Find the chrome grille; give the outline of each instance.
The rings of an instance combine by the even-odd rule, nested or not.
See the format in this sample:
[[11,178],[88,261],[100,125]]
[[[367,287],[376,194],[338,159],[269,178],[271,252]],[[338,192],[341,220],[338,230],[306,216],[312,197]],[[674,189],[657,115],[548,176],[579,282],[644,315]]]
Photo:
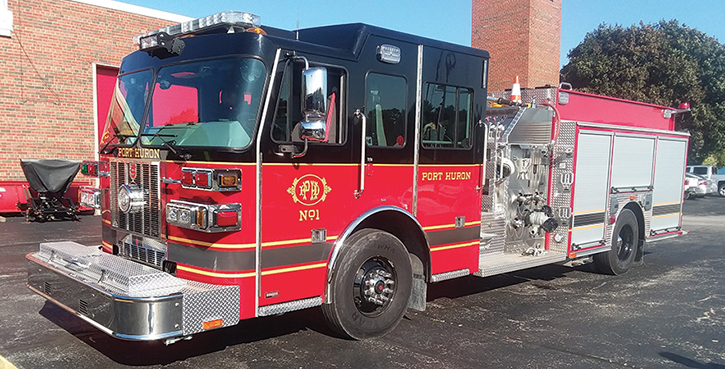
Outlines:
[[[140,161],[111,161],[111,168],[110,208],[113,227],[139,234],[156,238],[160,237],[160,215],[161,209],[159,195],[160,191],[159,170],[159,164]],[[118,190],[120,185],[134,183],[144,190],[145,205],[142,212],[128,214],[120,211],[117,202]],[[134,169],[130,167],[135,165],[136,178],[132,180],[130,174]]]
[[156,250],[142,246],[121,242],[119,246],[119,254],[152,265],[161,266],[166,257],[166,253],[161,251]]

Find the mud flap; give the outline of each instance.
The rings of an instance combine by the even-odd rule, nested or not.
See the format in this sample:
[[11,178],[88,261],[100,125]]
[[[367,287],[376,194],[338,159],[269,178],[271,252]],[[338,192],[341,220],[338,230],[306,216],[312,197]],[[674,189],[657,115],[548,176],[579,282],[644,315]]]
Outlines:
[[427,290],[427,285],[425,279],[423,275],[414,273],[412,281],[412,288],[410,300],[408,306],[408,308],[419,311],[425,311],[426,306]]
[[643,258],[644,252],[645,241],[643,240],[639,240],[638,245],[636,252],[634,261],[634,265],[640,265],[644,264]]

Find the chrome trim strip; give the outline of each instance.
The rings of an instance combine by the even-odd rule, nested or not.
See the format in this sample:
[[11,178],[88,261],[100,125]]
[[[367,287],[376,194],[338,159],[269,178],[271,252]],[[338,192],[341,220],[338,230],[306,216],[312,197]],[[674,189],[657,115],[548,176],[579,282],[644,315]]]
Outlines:
[[261,116],[257,134],[256,151],[256,182],[257,186],[255,191],[256,203],[255,214],[256,212],[255,231],[256,246],[255,257],[255,269],[256,273],[255,290],[255,317],[259,316],[259,299],[261,292],[261,254],[262,242],[261,238],[262,204],[262,153],[261,149],[262,135],[266,118],[270,105],[272,91],[281,53],[281,48],[277,48],[270,77],[270,81],[265,100],[265,104]]
[[412,216],[417,216],[418,186],[419,162],[420,144],[419,146],[422,109],[422,78],[423,56],[423,46],[422,44],[418,46],[416,85],[416,111],[415,118],[414,143],[414,151],[413,164],[414,172],[412,196]]
[[576,122],[577,126],[581,127],[592,128],[600,128],[610,130],[617,130],[637,132],[648,133],[665,134],[683,137],[690,137],[690,134],[685,132],[663,130],[657,129],[652,129],[637,127],[615,125],[596,123],[580,122]]
[[682,233],[684,234],[675,233],[667,235],[661,236],[650,236],[646,238],[646,242],[655,242],[668,239],[679,237],[688,233],[684,232]]
[[292,311],[300,310],[317,306],[320,306],[322,303],[322,298],[318,296],[312,298],[297,300],[276,304],[264,306],[259,307],[259,316],[267,316],[280,314]]
[[460,269],[462,270],[457,270],[436,274],[431,276],[431,282],[436,283],[434,282],[439,282],[451,279],[462,277],[471,274],[469,269]]
[[360,117],[362,121],[361,128],[362,129],[361,136],[361,148],[360,171],[360,177],[359,190],[355,191],[354,195],[356,199],[360,197],[363,193],[365,188],[365,181],[366,173],[365,175],[366,157],[366,130],[367,124],[366,119],[366,115],[364,111],[357,110],[356,112]]

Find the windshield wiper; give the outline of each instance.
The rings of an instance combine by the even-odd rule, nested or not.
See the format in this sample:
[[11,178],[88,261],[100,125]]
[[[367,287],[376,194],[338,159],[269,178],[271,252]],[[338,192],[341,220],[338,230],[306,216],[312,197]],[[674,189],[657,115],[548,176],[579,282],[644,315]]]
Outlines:
[[143,133],[139,136],[144,137],[155,137],[159,138],[164,146],[166,147],[177,156],[181,157],[182,159],[187,160],[192,156],[187,153],[181,154],[177,151],[178,147],[175,147],[173,144],[174,141],[166,141],[163,137],[171,137],[175,138],[179,135],[171,134],[147,133]]
[[[125,134],[115,133],[113,136],[119,139],[124,139],[137,136],[135,135],[137,134]],[[100,154],[103,154],[106,148],[111,144],[112,140],[111,138],[107,143],[104,144],[104,145],[99,151]]]

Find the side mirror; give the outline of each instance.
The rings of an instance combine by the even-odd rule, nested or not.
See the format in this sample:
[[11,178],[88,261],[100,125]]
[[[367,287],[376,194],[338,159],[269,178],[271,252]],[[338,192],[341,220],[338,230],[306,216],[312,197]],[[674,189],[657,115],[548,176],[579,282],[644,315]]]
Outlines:
[[303,121],[301,122],[300,137],[302,139],[316,141],[324,141],[326,136],[327,93],[327,75],[326,68],[308,68],[303,71],[302,80],[302,109]]

